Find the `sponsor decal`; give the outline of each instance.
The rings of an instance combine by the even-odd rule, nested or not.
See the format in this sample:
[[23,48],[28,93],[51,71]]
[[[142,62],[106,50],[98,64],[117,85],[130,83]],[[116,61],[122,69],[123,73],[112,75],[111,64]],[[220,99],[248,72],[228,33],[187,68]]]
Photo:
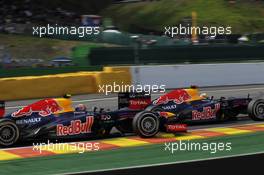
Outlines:
[[163,106],[162,108],[165,110],[172,110],[177,108],[177,107],[176,103],[175,105]]
[[101,120],[110,120],[111,118],[111,116],[110,115],[106,115],[102,114],[101,116]]
[[174,90],[160,97],[153,102],[153,104],[157,105],[161,104],[165,104],[169,102],[169,101],[173,101],[177,104],[181,104],[186,101],[190,99],[191,99],[191,97],[187,92],[186,90],[182,89],[176,89],[178,90]]
[[73,120],[69,126],[65,126],[61,124],[58,124],[56,130],[57,136],[77,135],[87,133],[91,133],[91,129],[94,121],[94,117],[92,116],[87,116],[86,118],[86,122],[82,123],[81,120]]
[[130,105],[146,105],[149,104],[145,101],[139,100],[130,100]]
[[26,119],[18,120],[17,119],[16,124],[32,124],[37,123],[41,121],[41,120],[40,116],[39,118],[34,118]]
[[166,118],[174,117],[175,115],[175,114],[170,112],[166,112],[162,111],[164,112],[159,112],[159,115]]
[[129,108],[132,109],[144,109],[149,103],[150,105],[151,100],[149,99],[145,99],[141,98],[143,99],[133,99],[129,100]]
[[136,96],[136,94],[135,93],[131,93],[129,94],[130,98],[135,98]]
[[54,99],[45,99],[47,100],[42,100],[30,105],[23,108],[11,114],[12,117],[16,117],[29,116],[33,114],[31,113],[37,112],[40,116],[45,117],[57,112],[61,111],[62,109]]
[[167,132],[183,132],[187,131],[187,125],[185,124],[176,124],[172,125],[168,125],[166,126]]
[[216,118],[216,113],[219,111],[220,107],[220,103],[219,103],[215,104],[214,109],[213,110],[211,106],[205,107],[203,107],[203,111],[200,111],[202,112],[196,110],[192,111],[192,120],[204,120]]

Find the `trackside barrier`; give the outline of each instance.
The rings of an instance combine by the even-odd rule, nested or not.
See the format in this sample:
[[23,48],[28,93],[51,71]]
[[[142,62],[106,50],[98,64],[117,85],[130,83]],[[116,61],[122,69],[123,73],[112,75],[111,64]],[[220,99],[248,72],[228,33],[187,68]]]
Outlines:
[[257,84],[264,84],[264,62],[259,62],[257,63],[232,63],[210,64],[187,64],[171,65],[136,66],[131,67],[132,79],[132,84],[151,85],[165,85],[166,89],[171,88],[189,87],[190,85],[205,86],[211,86],[234,85]]
[[[138,60],[140,64],[172,64],[195,63],[214,63],[233,62],[237,62],[252,60],[250,61],[259,60],[263,61],[264,55],[263,48],[264,50],[264,45],[201,45],[177,46],[154,46],[147,48],[142,48],[138,50]],[[92,48],[89,55],[90,65],[125,65],[134,64],[134,56],[135,52],[134,47],[112,47],[110,48]]]
[[0,100],[12,100],[27,99],[49,97],[54,97],[61,96],[67,93],[74,95],[79,94],[94,93],[98,93],[98,89],[99,85],[110,84],[114,82],[117,84],[131,84],[131,77],[130,73],[129,68],[116,68],[106,67],[103,71],[95,72],[85,72],[69,73],[52,75],[40,76],[13,77],[11,78],[0,78]]
[[128,67],[105,67],[103,72],[99,72],[95,74],[97,87],[97,92],[101,91],[100,90],[99,86],[103,87],[102,86],[104,85],[113,86],[116,84],[119,85],[131,85],[132,81],[131,82],[131,77],[130,68]]

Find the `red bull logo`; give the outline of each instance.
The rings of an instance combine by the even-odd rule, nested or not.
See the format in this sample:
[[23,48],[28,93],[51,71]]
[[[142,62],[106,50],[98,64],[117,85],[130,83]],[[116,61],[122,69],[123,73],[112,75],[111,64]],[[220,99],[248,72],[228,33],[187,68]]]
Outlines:
[[62,109],[54,99],[45,99],[47,100],[42,100],[27,106],[13,113],[12,112],[12,117],[16,117],[29,116],[33,113],[36,112],[38,112],[39,115],[43,117],[45,117],[57,112],[61,111]]
[[181,104],[186,101],[190,99],[191,99],[191,97],[187,92],[186,90],[182,89],[176,89],[178,90],[174,90],[160,97],[152,103],[156,105],[163,104],[165,104],[169,102],[169,101],[173,101],[177,104]]
[[205,107],[204,106],[203,111],[200,112],[196,110],[192,111],[192,120],[204,120],[211,119],[216,117],[216,113],[220,110],[220,103],[216,103],[218,104],[215,104],[215,106],[213,110],[211,106]]
[[84,123],[81,122],[81,120],[73,120],[69,126],[65,126],[61,124],[57,125],[57,136],[75,135],[87,133],[90,133],[91,131],[92,126],[94,121],[94,117],[92,116],[87,116],[86,118],[86,122]]

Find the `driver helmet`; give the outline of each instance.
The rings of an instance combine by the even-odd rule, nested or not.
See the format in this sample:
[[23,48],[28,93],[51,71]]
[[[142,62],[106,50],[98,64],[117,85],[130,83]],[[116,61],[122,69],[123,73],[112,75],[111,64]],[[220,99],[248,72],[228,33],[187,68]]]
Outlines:
[[87,108],[86,105],[82,104],[78,104],[75,108],[75,111],[79,111],[78,112],[82,111],[86,111]]
[[206,93],[202,93],[201,92],[200,97],[205,99],[209,97],[208,96]]

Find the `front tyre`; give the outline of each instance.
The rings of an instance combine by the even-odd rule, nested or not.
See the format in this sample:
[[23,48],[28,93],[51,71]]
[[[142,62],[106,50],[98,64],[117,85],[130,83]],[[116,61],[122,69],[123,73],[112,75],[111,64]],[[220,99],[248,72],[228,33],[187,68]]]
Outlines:
[[154,137],[158,132],[159,130],[159,120],[158,116],[151,112],[147,111],[144,111],[137,113],[133,120],[132,124],[134,132],[141,137],[146,138]]
[[0,120],[0,146],[4,146],[5,147],[10,146],[14,144],[18,141],[19,137],[19,130],[17,126],[13,121],[9,120]]
[[264,120],[264,100],[262,99],[259,99],[255,100],[251,100],[249,104],[248,105],[248,113],[250,118],[256,121]]

